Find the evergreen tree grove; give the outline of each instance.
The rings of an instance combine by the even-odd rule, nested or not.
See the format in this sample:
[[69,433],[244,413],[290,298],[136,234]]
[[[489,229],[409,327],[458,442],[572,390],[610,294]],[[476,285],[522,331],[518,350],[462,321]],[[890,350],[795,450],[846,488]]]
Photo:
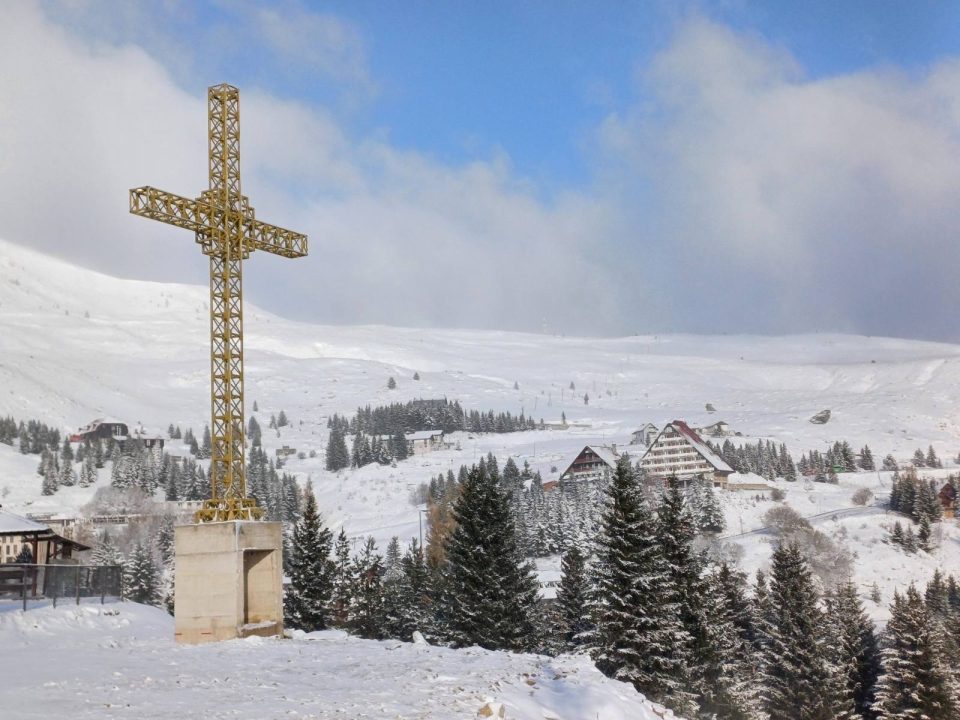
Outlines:
[[673,645],[677,636],[678,610],[671,576],[654,531],[654,516],[640,489],[635,472],[627,459],[621,458],[607,490],[607,498],[598,539],[593,601],[596,626],[591,653],[598,668],[607,675],[632,684],[649,698],[666,703],[674,693],[685,692],[683,685],[684,669],[676,657]]

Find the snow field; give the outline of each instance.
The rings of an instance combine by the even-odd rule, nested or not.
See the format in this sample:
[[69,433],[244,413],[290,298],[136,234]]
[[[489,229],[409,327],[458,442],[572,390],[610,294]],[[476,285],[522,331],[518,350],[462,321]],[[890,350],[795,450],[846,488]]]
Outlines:
[[183,718],[272,720],[276,719],[379,718],[395,720],[473,718],[487,701],[504,703],[508,720],[652,720],[673,715],[651,705],[630,686],[602,676],[585,657],[554,658],[471,649],[458,650],[391,641],[363,641],[336,630],[309,634],[295,632],[290,640],[252,638],[202,646],[178,646],[173,643],[172,618],[159,609],[130,603],[0,612],[0,703],[5,719],[44,720],[51,717],[179,720]]

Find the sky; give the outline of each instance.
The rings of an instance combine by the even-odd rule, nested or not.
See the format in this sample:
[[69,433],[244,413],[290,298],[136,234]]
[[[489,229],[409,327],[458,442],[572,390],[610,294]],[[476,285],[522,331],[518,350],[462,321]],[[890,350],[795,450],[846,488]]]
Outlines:
[[293,261],[257,252],[245,266],[245,298],[287,317],[326,323],[480,328],[569,334],[842,332],[960,341],[960,281],[960,3],[875,0],[776,2],[448,2],[143,2],[7,0],[0,13],[0,237],[116,276],[206,283],[206,260],[185,231],[128,215],[127,189],[148,184],[195,198],[206,186],[206,87],[226,81],[241,88],[242,188],[261,219],[309,234],[310,256]]

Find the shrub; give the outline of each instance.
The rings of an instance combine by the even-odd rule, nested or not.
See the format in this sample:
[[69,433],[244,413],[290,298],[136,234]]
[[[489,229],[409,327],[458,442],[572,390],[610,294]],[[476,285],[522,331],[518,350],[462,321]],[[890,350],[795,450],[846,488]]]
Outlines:
[[783,489],[774,487],[771,491],[770,496],[772,500],[777,501],[783,501],[787,495]]
[[765,525],[774,528],[782,535],[790,533],[798,530],[811,528],[810,523],[791,507],[786,505],[781,505],[772,508],[764,514],[763,519]]
[[410,503],[415,506],[426,504],[430,497],[430,492],[429,483],[421,482],[418,486],[411,490],[409,497]]
[[858,488],[853,494],[851,498],[852,502],[857,505],[864,506],[868,504],[874,497],[873,493],[867,488]]

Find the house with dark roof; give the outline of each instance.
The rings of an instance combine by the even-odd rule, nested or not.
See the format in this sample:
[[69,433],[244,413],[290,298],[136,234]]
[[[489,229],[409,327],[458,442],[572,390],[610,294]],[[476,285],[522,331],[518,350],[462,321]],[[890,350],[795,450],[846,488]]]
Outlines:
[[726,489],[728,476],[733,473],[733,469],[708,446],[696,432],[683,421],[675,420],[666,425],[639,460],[640,467],[650,476],[654,478],[675,477],[682,480],[700,477],[711,481],[715,487]]
[[[593,482],[603,478],[606,473],[612,474],[616,467],[619,460],[623,454],[628,454],[635,458],[639,456],[638,448],[627,446],[619,450],[616,445],[589,445],[584,447],[560,476],[558,484],[562,485],[583,482]],[[548,489],[544,484],[544,490]]]

